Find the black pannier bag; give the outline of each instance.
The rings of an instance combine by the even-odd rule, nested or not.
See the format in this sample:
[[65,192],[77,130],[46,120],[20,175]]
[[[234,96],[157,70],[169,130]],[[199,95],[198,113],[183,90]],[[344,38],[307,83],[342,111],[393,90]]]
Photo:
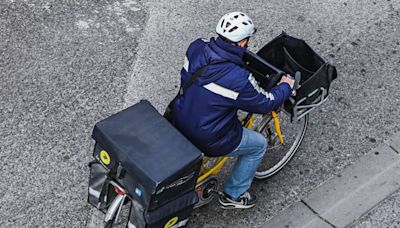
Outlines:
[[145,212],[142,217],[153,211],[163,214],[168,214],[159,211],[163,206],[175,201],[188,194],[192,197],[185,210],[190,212],[198,198],[194,190],[202,160],[203,154],[194,146],[177,130],[147,101],[144,100],[99,122],[95,125],[92,136],[96,143],[93,155],[97,160],[91,163],[91,171],[89,183],[89,203],[100,209],[104,212],[112,199],[113,186],[109,182],[119,183],[125,190],[129,198],[137,204]]
[[[291,98],[285,103],[284,108],[291,114],[294,119],[299,119],[316,107],[322,104],[326,99],[329,93],[330,84],[337,76],[336,68],[332,65],[326,62],[303,40],[292,37],[283,32],[257,52],[258,55],[280,69],[293,76],[297,71],[301,73],[300,87],[297,91],[297,95]],[[276,85],[269,82],[274,79],[273,73],[270,69],[256,60],[251,58],[247,60],[250,68],[254,76],[260,83],[263,88],[267,90]],[[264,76],[269,74],[269,77]]]
[[153,211],[145,211],[142,207],[137,201],[133,200],[130,208],[130,212],[127,227],[144,228],[156,228],[173,227],[175,228],[185,226],[187,223],[193,210],[193,205],[198,202],[197,192],[192,191],[181,196],[177,199],[170,202]]

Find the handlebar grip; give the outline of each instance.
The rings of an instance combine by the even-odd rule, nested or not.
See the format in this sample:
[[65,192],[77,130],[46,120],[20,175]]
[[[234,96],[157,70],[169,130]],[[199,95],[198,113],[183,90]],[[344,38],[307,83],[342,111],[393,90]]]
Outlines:
[[295,74],[294,81],[293,89],[292,92],[292,96],[296,96],[297,92],[296,94],[297,89],[301,86],[299,85],[301,78],[301,74],[298,70]]
[[298,70],[295,74],[294,80],[295,80],[293,88],[293,90],[297,90],[299,88],[299,84],[301,79],[301,74]]

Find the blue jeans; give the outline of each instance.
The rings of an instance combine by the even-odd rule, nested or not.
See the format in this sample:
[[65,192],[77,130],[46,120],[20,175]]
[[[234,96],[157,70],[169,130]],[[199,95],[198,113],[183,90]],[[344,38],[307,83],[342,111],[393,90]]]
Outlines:
[[226,155],[230,157],[238,157],[231,174],[225,182],[224,187],[224,192],[233,198],[236,199],[245,192],[249,189],[253,179],[258,166],[260,163],[265,153],[267,145],[267,141],[265,137],[259,133],[248,129],[247,128],[243,128],[242,138],[240,143],[236,149],[232,152]]

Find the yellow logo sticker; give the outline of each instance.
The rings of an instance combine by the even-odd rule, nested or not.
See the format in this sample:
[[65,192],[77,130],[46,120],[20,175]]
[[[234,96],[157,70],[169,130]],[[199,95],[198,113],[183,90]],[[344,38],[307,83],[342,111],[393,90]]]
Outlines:
[[102,162],[106,165],[109,165],[111,161],[110,155],[109,155],[107,151],[103,150],[100,152],[100,158]]
[[174,226],[178,221],[179,219],[177,215],[176,217],[174,217],[171,219],[165,224],[164,228],[170,228]]

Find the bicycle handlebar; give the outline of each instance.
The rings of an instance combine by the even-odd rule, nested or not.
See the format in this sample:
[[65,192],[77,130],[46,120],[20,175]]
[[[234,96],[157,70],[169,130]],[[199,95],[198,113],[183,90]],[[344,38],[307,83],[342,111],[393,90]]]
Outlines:
[[301,77],[301,73],[297,71],[294,78],[292,77],[282,70],[276,67],[255,53],[251,52],[250,50],[246,49],[245,53],[263,64],[267,67],[276,72],[276,73],[278,77],[274,78],[271,78],[270,84],[272,84],[276,85],[279,79],[280,81],[281,76],[287,75],[290,76],[291,79],[295,80],[293,87],[294,95],[295,93],[295,92],[299,87],[299,85]]
[[276,67],[255,53],[251,52],[250,50],[246,49],[245,53],[247,54],[253,58],[257,60],[269,68],[274,71],[280,76],[286,75],[286,73],[282,70]]

